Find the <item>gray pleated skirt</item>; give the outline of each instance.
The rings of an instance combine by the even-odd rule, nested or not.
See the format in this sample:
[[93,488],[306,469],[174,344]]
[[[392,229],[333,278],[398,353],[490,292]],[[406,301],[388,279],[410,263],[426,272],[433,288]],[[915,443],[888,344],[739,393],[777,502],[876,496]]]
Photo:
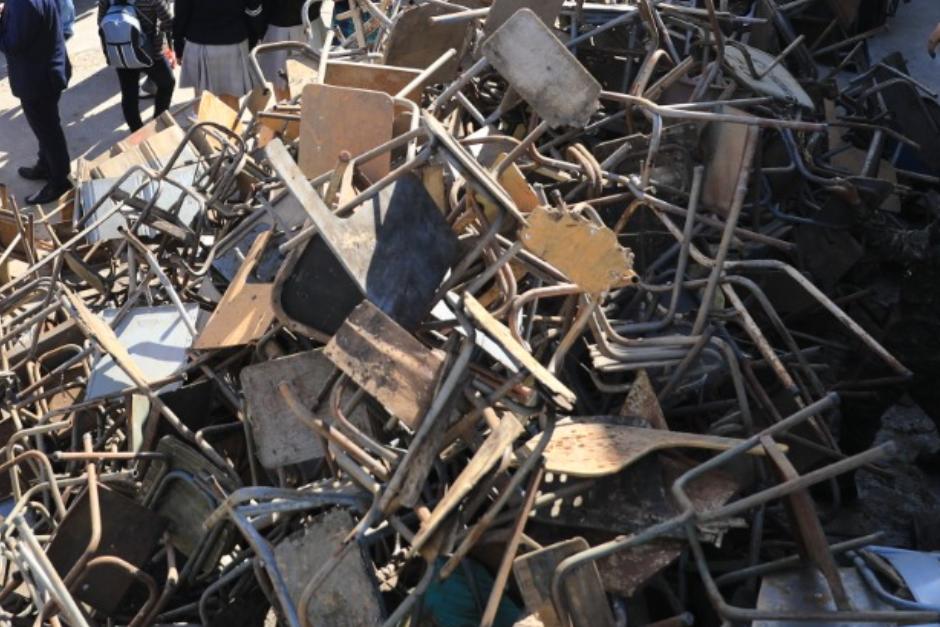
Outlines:
[[[269,25],[263,40],[264,43],[271,43],[292,41],[308,43],[318,51],[322,48],[327,31],[319,17],[311,23],[312,32],[308,35],[302,25],[287,27]],[[287,50],[279,50],[258,55],[258,59],[265,78],[276,86],[285,89],[289,86],[282,73],[286,66],[287,59],[293,56],[300,56],[295,53]]]
[[[271,52],[263,53],[257,56],[266,80],[285,90],[288,86],[288,82],[281,73],[286,68],[286,62],[290,55],[289,50],[279,50]],[[272,43],[292,41],[299,42],[306,42],[306,36],[303,25],[288,27],[269,25],[262,43]]]
[[260,73],[253,68],[250,60],[248,42],[228,45],[205,45],[187,41],[183,57],[180,80],[181,87],[190,87],[196,89],[197,93],[208,91],[216,95],[229,95],[241,97],[251,92],[254,88],[263,86],[264,80]]

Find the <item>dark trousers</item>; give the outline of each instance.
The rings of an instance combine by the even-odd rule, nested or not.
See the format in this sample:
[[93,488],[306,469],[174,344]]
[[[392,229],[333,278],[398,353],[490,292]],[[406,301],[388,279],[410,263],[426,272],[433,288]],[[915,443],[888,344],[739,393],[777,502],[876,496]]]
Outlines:
[[175,79],[167,61],[162,55],[156,55],[154,63],[151,67],[140,70],[116,69],[121,91],[122,110],[125,120],[131,131],[135,131],[143,126],[140,113],[139,92],[141,74],[145,74],[155,85],[157,89],[155,96],[154,111],[154,117],[157,117],[169,108],[175,86]]
[[67,183],[70,172],[70,159],[65,136],[61,124],[58,105],[61,93],[56,93],[45,98],[27,99],[21,99],[23,113],[39,144],[39,159],[38,164],[43,167],[49,175],[49,181],[58,184]]

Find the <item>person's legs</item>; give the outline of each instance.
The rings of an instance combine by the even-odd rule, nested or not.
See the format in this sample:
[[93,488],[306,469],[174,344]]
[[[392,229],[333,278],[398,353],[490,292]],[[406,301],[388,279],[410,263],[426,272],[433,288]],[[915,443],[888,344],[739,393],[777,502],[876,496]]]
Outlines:
[[149,77],[146,77],[144,81],[141,84],[139,92],[139,97],[141,100],[150,99],[154,98],[156,93],[156,87],[153,82]]
[[23,113],[31,130],[39,145],[38,150],[37,162],[34,166],[22,167],[19,170],[19,174],[29,180],[44,180],[49,178],[50,174],[49,166],[43,152],[43,144],[39,140],[40,134],[42,130],[41,126],[42,122],[41,117],[37,112],[33,101],[24,101],[20,101]]
[[154,63],[152,67],[148,68],[144,71],[148,78],[156,86],[156,90],[154,106],[154,119],[169,109],[176,83],[171,69],[165,58],[161,55]]
[[[58,112],[59,94],[54,97],[34,99],[21,101],[24,115],[37,140],[39,147],[39,155],[38,164],[42,166],[48,179],[57,182],[66,181],[70,170],[69,159],[64,134],[62,130]],[[63,159],[65,163],[63,168]]]
[[67,145],[58,110],[59,99],[62,94],[58,93],[48,97],[22,101],[23,112],[39,143],[40,158],[48,172],[48,183],[40,192],[26,199],[31,204],[43,204],[55,200],[71,187],[68,178],[71,168]]
[[143,124],[140,113],[139,92],[139,83],[141,74],[140,70],[122,69],[116,69],[117,74],[120,86],[121,94],[121,106],[125,120],[132,133],[143,126]]

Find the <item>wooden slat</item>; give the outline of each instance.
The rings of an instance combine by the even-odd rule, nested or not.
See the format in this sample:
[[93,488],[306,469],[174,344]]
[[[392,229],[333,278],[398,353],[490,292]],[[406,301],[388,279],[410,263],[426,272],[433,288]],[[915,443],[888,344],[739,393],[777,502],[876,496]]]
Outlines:
[[499,345],[527,370],[543,385],[555,395],[558,401],[565,405],[571,406],[576,400],[576,394],[562,383],[513,338],[508,328],[497,320],[470,294],[464,294],[464,305],[467,312]]
[[615,232],[605,226],[597,225],[586,218],[544,207],[538,207],[530,214],[528,226],[522,231],[521,240],[525,248],[561,271],[586,292],[592,294],[604,292],[614,287],[626,285],[634,278],[632,252],[619,245]]
[[[372,64],[338,61],[332,61],[328,64],[324,83],[331,85],[377,91],[393,96],[398,93],[420,74],[420,70],[379,64]],[[406,97],[419,104],[423,85],[419,85]]]
[[275,318],[271,303],[273,284],[248,282],[252,272],[263,254],[271,235],[272,231],[265,231],[256,238],[237,273],[202,331],[194,343],[193,348],[202,350],[223,348],[248,344],[262,337]]
[[[548,471],[579,477],[597,477],[617,473],[653,451],[677,448],[685,448],[724,451],[740,444],[738,439],[610,424],[577,422],[557,425],[544,454]],[[532,450],[541,436],[536,436],[525,445]],[[763,454],[763,448],[756,446],[750,450],[750,454]]]
[[486,35],[493,33],[518,11],[522,9],[532,10],[548,27],[552,27],[562,8],[563,0],[494,0],[488,13],[483,29]]
[[[551,594],[551,587],[556,567],[565,559],[588,549],[589,545],[584,538],[576,537],[515,558],[513,565],[513,573],[528,611],[537,615],[546,627],[567,627],[569,623],[560,619],[554,607]],[[566,578],[564,589],[566,605],[570,613],[574,627],[613,627],[614,623],[597,567],[592,561],[576,569]]]
[[402,11],[395,21],[388,38],[385,49],[384,63],[388,65],[422,69],[426,68],[450,49],[455,49],[458,54],[434,73],[430,78],[431,83],[447,82],[456,77],[460,59],[472,28],[472,22],[444,24],[435,24],[430,21],[431,17],[450,12],[445,8],[428,3]]
[[585,126],[598,106],[601,85],[530,9],[522,9],[514,14],[482,44],[481,49],[487,60],[533,108],[541,118],[553,126]]
[[394,416],[414,430],[419,425],[433,398],[438,375],[444,363],[442,352],[427,348],[369,301],[363,301],[350,315],[325,348],[325,355],[362,388],[375,398]]
[[522,425],[513,414],[505,414],[496,428],[492,431],[461,472],[455,481],[451,483],[446,493],[434,509],[429,519],[424,522],[412,542],[412,552],[419,550],[450,514],[484,477],[499,461],[506,451],[524,430]]
[[[352,157],[391,140],[393,136],[394,102],[390,96],[382,92],[328,85],[312,84],[304,87],[300,134],[299,165],[305,176],[311,180],[333,169],[342,151],[348,151]],[[361,171],[373,182],[390,172],[390,153],[386,153],[359,165]]]

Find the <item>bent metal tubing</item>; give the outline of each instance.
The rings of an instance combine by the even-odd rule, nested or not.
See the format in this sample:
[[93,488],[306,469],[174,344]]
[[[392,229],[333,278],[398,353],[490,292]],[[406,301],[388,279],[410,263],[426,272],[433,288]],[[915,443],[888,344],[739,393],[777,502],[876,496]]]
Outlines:
[[[382,189],[426,162],[431,153],[424,150],[413,158],[397,168],[337,209],[334,213],[338,216],[343,217],[364,202],[379,193]],[[424,128],[418,127],[407,132],[382,145],[376,147],[352,158],[349,164],[363,163],[391,150],[410,143],[417,138],[425,134]],[[285,254],[307,242],[316,232],[316,227],[312,225],[305,227],[288,240],[279,246],[279,252]],[[334,169],[309,182],[312,188],[316,188],[326,182],[333,176]]]
[[383,512],[387,512],[401,504],[399,498],[410,469],[410,462],[418,452],[420,445],[431,433],[431,428],[456,390],[457,386],[463,378],[475,348],[476,329],[464,314],[459,303],[451,302],[451,308],[463,329],[464,339],[459,352],[413,438],[411,445],[388,482],[376,498],[373,505],[360,522],[346,537],[342,545],[313,576],[302,592],[298,606],[305,627],[310,627],[306,617],[306,611],[314,593],[319,586],[333,571],[354,544]]
[[774,270],[783,272],[796,282],[856,336],[897,374],[909,378],[913,373],[906,367],[846,313],[794,267],[781,261],[775,260],[742,260],[740,261],[727,261],[724,266],[728,269],[747,269]]
[[[53,251],[26,269],[17,277],[0,286],[0,294],[33,276],[40,270],[59,257],[66,251],[71,249],[93,231],[123,208],[123,203],[115,203],[114,207],[98,216],[98,210],[120,187],[124,182],[136,173],[142,173],[151,180],[162,178],[196,200],[199,205],[199,212],[204,211],[204,206],[201,196],[189,187],[165,177],[165,172],[158,173],[142,165],[133,165],[115,181],[108,192],[102,195],[94,205],[88,209],[77,226],[85,225],[81,230]],[[93,221],[89,216],[95,215]],[[84,222],[90,220],[90,225]]]
[[[748,622],[758,620],[776,620],[800,622],[826,622],[830,623],[855,622],[865,622],[869,623],[888,622],[896,624],[913,624],[935,622],[940,618],[940,611],[924,610],[905,611],[901,610],[808,612],[786,612],[762,610],[732,606],[725,601],[709,571],[702,547],[693,529],[689,529],[686,522],[688,538],[698,571],[704,583],[709,597],[717,612],[727,621],[738,622]],[[876,452],[884,447],[880,447],[870,452]],[[810,477],[804,474],[803,478]]]
[[144,620],[156,604],[159,597],[159,592],[157,584],[153,577],[121,558],[111,555],[101,555],[93,558],[89,561],[83,571],[81,571],[72,585],[77,587],[93,568],[105,566],[120,569],[145,586],[148,592],[148,598],[128,625],[128,627],[140,627],[145,624]]
[[625,549],[634,547],[666,534],[684,531],[713,605],[725,619],[738,621],[769,620],[818,621],[827,622],[851,621],[865,622],[922,622],[935,621],[939,614],[928,612],[909,612],[900,616],[895,612],[776,612],[734,607],[725,602],[708,570],[696,528],[697,523],[706,523],[741,514],[750,509],[829,479],[891,454],[895,449],[893,443],[888,443],[779,484],[724,506],[704,512],[698,512],[685,490],[690,481],[760,445],[760,439],[785,431],[838,404],[838,394],[829,394],[824,398],[743,441],[738,445],[717,455],[683,474],[672,486],[672,493],[683,512],[677,516],[631,536],[621,537],[565,559],[557,566],[552,583],[552,595],[556,610],[562,616],[567,616],[563,587],[565,579],[575,568]]
[[273,587],[275,595],[287,622],[290,627],[301,627],[302,624],[290,595],[288,586],[277,566],[275,554],[266,539],[256,530],[252,524],[230,505],[223,503],[222,507],[224,508],[229,518],[235,525],[261,561],[261,565],[268,576]]
[[55,593],[56,603],[68,619],[70,624],[76,627],[88,627],[88,624],[81,610],[45,553],[22,515],[18,515],[12,521],[18,532],[19,536],[26,545],[26,551],[21,547],[20,552],[32,568],[34,574],[41,574],[45,577],[51,592]]
[[[818,288],[794,267],[780,260],[766,259],[764,260],[725,260],[723,264],[725,271],[742,269],[780,271],[785,273],[801,286],[807,293],[817,301],[893,370],[902,377],[911,377],[913,373],[891,354],[873,337]],[[654,211],[656,215],[664,225],[678,240],[682,241],[681,231],[664,212]],[[690,251],[696,262],[710,268],[716,264],[716,260],[708,257],[692,245]],[[652,208],[657,208],[655,204],[650,204]]]

